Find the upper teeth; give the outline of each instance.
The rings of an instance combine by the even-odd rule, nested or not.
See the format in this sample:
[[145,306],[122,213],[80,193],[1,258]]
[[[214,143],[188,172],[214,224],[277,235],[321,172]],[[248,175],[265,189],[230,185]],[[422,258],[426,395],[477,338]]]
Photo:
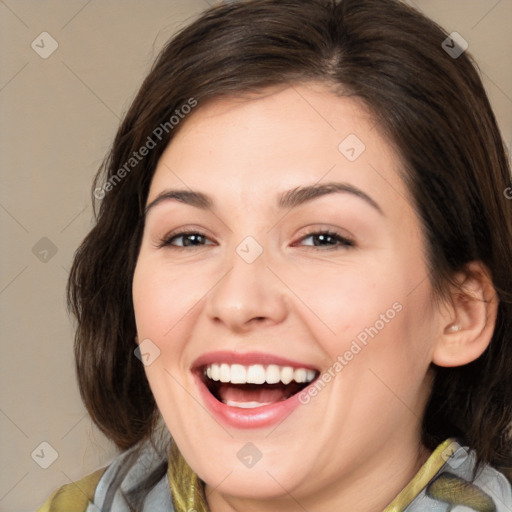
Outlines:
[[299,383],[308,383],[315,379],[316,371],[304,368],[295,369],[289,366],[280,366],[273,364],[265,366],[258,364],[246,366],[239,364],[229,364],[223,363],[208,365],[205,370],[206,375],[213,380],[225,383],[240,384],[264,384],[262,383],[274,384],[280,382],[286,385],[293,380]]

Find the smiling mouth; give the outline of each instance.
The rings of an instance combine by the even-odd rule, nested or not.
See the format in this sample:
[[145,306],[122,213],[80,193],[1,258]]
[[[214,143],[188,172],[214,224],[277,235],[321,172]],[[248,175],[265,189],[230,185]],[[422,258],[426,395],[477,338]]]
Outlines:
[[288,366],[282,366],[274,364],[264,365],[259,364],[249,365],[218,363],[203,366],[198,369],[201,379],[208,390],[216,400],[228,406],[249,409],[260,407],[286,400],[298,393],[314,381],[319,375],[318,371],[305,368],[295,368]]

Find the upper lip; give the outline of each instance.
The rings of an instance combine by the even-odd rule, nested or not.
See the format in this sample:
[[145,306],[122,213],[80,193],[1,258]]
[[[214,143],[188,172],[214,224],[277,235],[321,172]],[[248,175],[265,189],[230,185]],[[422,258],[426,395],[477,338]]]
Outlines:
[[219,364],[224,363],[228,364],[255,365],[255,364],[268,365],[288,366],[294,368],[303,368],[318,371],[316,367],[310,364],[267,353],[259,352],[247,352],[243,353],[225,350],[219,350],[206,353],[197,358],[190,367],[194,370],[216,363]]

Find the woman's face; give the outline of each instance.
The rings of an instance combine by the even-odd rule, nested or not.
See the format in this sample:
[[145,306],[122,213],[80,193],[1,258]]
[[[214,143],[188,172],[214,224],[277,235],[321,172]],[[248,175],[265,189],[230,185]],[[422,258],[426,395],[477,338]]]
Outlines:
[[164,419],[186,460],[207,485],[226,495],[254,498],[292,495],[300,499],[358,479],[372,470],[391,475],[413,462],[420,439],[420,420],[429,394],[431,353],[440,329],[439,313],[433,305],[420,224],[399,174],[400,159],[380,133],[374,119],[357,99],[337,96],[321,85],[311,84],[274,90],[259,99],[224,99],[196,108],[162,155],[150,187],[144,233],[133,282],[134,310],[147,378]]

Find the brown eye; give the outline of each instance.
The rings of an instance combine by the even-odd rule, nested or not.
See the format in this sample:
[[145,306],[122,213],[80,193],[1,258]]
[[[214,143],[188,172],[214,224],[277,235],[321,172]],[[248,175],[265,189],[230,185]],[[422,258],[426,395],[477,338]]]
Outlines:
[[334,249],[346,247],[352,247],[355,245],[353,241],[346,238],[335,232],[329,231],[318,231],[310,233],[302,238],[301,237],[301,241],[311,239],[313,243],[307,243],[302,245],[317,247],[322,247],[328,249]]
[[176,233],[169,237],[167,237],[160,242],[160,247],[174,247],[178,248],[193,247],[197,247],[205,245],[214,245],[211,243],[204,243],[209,240],[207,236],[202,233],[190,231],[191,232],[186,232]]

